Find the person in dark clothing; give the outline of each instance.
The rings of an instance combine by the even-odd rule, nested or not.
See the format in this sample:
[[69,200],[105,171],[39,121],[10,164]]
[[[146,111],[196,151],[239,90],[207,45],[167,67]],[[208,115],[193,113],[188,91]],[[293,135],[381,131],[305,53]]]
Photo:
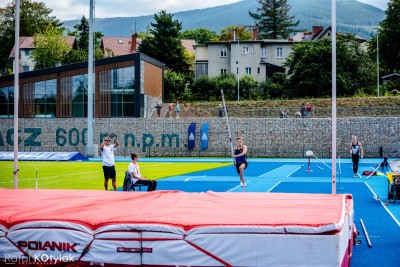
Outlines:
[[240,186],[245,187],[244,175],[244,171],[247,167],[248,166],[247,159],[247,146],[243,144],[243,138],[238,136],[237,141],[237,146],[234,147],[234,155],[236,168],[238,175],[239,173],[240,181]]
[[147,192],[148,191],[152,191],[156,190],[157,185],[157,181],[153,180],[149,180],[145,177],[141,175],[139,167],[137,164],[138,159],[139,161],[139,157],[136,153],[131,153],[131,157],[132,161],[128,166],[128,170],[131,175],[132,180],[133,184],[137,184],[146,185],[148,188]]
[[363,158],[363,148],[360,142],[358,142],[357,137],[358,136],[352,135],[352,139],[350,148],[350,152],[352,156],[353,171],[354,173],[353,177],[355,178],[359,177],[357,171],[358,173],[358,166],[360,158]]
[[160,117],[161,115],[161,111],[162,107],[161,104],[158,103],[155,107],[157,112],[157,116]]

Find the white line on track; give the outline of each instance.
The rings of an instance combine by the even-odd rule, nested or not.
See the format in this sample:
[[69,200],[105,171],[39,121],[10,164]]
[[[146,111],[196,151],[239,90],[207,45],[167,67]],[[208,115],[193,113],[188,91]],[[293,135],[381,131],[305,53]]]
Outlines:
[[187,182],[191,180],[191,179],[202,178],[206,177],[206,175],[202,175],[204,176],[190,176],[185,179],[184,182]]
[[272,172],[276,172],[275,171],[285,167],[285,165],[284,165],[280,167],[272,170],[263,174],[258,176],[258,177],[262,177],[267,175],[268,174]]

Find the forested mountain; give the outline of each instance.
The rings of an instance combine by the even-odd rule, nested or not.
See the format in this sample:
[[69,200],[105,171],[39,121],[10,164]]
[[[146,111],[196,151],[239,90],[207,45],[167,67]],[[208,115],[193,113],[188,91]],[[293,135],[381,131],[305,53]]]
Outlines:
[[[175,13],[173,18],[182,21],[182,26],[183,30],[206,28],[214,31],[219,34],[220,30],[228,26],[243,25],[254,25],[254,22],[249,15],[249,11],[256,12],[258,5],[258,0],[243,0],[236,3],[209,8],[192,10]],[[337,30],[346,33],[353,33],[365,38],[369,39],[375,28],[385,15],[383,11],[370,5],[364,4],[354,0],[344,0],[342,1],[337,1]],[[296,20],[300,20],[299,28],[310,30],[312,26],[329,26],[331,22],[331,0],[287,0],[291,7],[291,14],[294,15]],[[95,19],[95,31],[99,31],[108,37],[127,37],[136,32],[145,32],[147,27],[153,20],[153,15],[148,16]],[[72,30],[74,25],[78,24],[80,20],[64,21],[64,27]]]

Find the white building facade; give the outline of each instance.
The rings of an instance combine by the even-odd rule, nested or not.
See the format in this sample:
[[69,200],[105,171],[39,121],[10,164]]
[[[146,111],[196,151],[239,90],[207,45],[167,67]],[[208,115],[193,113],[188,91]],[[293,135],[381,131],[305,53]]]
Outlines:
[[278,72],[285,73],[286,71],[283,65],[292,50],[291,46],[297,42],[292,39],[286,40],[246,40],[242,41],[238,40],[233,41],[207,42],[204,44],[195,45],[195,79],[205,75],[211,77],[229,73],[242,77],[246,75],[252,76],[256,81],[261,82],[265,81],[274,73]]

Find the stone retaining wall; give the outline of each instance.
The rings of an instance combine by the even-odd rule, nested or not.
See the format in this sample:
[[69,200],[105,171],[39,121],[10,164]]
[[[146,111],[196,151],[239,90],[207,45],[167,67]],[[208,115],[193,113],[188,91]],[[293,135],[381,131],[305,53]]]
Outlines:
[[[137,152],[144,156],[219,156],[230,157],[230,147],[228,129],[225,118],[202,118],[147,118],[117,118],[95,119],[93,130],[95,144],[100,144],[103,137],[109,133],[117,134],[120,144],[115,156],[128,157],[130,152]],[[302,119],[290,118],[230,118],[229,123],[234,145],[238,134],[244,135],[244,143],[249,146],[249,157],[304,157],[305,151],[310,150],[319,158],[330,157],[332,148],[331,119],[323,118]],[[69,118],[62,119],[52,118],[19,119],[20,138],[19,151],[76,151],[86,154],[87,127],[87,119]],[[384,156],[399,157],[400,138],[399,133],[400,121],[399,117],[385,118],[363,117],[359,118],[337,118],[337,156],[349,158],[349,147],[352,134],[356,134],[363,145],[365,152],[365,157],[379,157]],[[13,151],[13,119],[2,119],[0,129],[0,151]],[[209,122],[209,142],[208,149],[200,152],[200,128],[202,124]],[[188,136],[188,127],[191,122],[196,122],[196,147],[191,151],[187,150]]]

